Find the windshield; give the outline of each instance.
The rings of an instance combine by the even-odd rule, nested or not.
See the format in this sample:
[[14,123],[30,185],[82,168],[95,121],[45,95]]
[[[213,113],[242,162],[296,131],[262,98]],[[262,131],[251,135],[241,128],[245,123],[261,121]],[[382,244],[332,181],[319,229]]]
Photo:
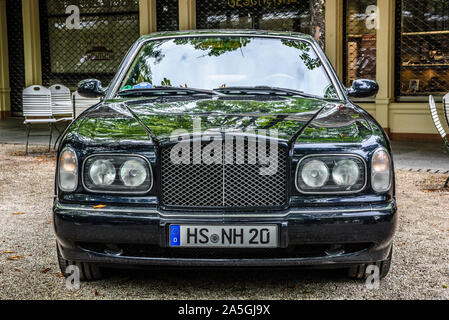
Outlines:
[[284,88],[301,91],[308,94],[325,98],[338,98],[336,91],[329,78],[320,59],[311,45],[305,41],[257,37],[210,36],[200,37],[154,40],[146,42],[141,49],[123,81],[120,90],[141,89],[163,86],[185,87],[210,90],[215,88],[264,86]]

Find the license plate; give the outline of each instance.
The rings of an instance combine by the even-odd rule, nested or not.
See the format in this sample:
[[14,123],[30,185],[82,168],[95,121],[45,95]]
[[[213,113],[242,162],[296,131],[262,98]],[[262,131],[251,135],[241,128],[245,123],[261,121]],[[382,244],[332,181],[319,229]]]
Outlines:
[[265,248],[273,248],[278,246],[278,227],[275,225],[244,226],[226,225],[219,226],[203,225],[170,225],[169,235],[170,245],[172,247],[231,247],[246,248],[250,247]]

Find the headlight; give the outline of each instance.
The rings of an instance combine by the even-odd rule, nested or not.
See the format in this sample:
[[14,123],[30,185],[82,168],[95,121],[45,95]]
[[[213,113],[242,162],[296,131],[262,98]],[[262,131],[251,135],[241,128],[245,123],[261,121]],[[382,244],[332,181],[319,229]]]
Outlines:
[[383,149],[379,149],[374,152],[372,159],[371,174],[371,184],[373,189],[377,192],[384,192],[390,190],[391,180],[391,164],[390,158],[387,152]]
[[100,159],[95,161],[90,165],[89,172],[89,176],[91,180],[95,186],[108,186],[112,184],[115,180],[116,176],[115,168],[111,160],[105,159]]
[[327,181],[329,176],[329,172],[328,168],[324,162],[317,160],[313,160],[306,163],[303,167],[301,173],[302,180],[308,187],[315,188],[322,187]]
[[324,193],[355,193],[363,190],[366,184],[366,165],[363,159],[357,155],[342,155],[336,154],[334,155],[319,155],[307,156],[300,160],[297,167],[296,176],[296,187],[299,192],[304,193],[313,193],[317,194]]
[[86,189],[92,192],[115,193],[146,193],[151,189],[153,181],[150,164],[147,159],[141,156],[129,155],[112,155],[94,155],[89,157],[84,161],[83,170],[83,183]]
[[76,153],[70,148],[65,148],[62,152],[59,159],[59,175],[58,173],[59,181],[59,186],[62,191],[71,192],[77,188],[78,184],[78,163]]
[[126,186],[135,187],[142,185],[145,181],[147,177],[147,170],[142,162],[135,159],[131,160],[127,160],[122,166],[120,170],[120,175],[121,179]]
[[336,163],[333,169],[332,174],[333,180],[337,185],[346,187],[355,185],[360,175],[360,170],[358,164],[354,160],[350,159],[345,160],[341,160]]

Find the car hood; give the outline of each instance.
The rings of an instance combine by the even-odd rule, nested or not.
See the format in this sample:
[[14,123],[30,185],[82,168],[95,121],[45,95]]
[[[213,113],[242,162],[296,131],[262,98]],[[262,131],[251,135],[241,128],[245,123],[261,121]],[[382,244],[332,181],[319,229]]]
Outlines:
[[295,97],[255,96],[216,96],[218,97],[204,99],[193,97],[181,97],[111,100],[92,108],[77,121],[76,130],[80,138],[87,141],[100,141],[109,140],[122,142],[132,140],[151,140],[158,143],[169,141],[177,136],[200,132],[244,134],[276,135],[278,139],[294,142],[298,139],[306,141],[347,141],[358,142],[368,137],[372,132],[369,125],[360,111],[350,104],[311,98]]

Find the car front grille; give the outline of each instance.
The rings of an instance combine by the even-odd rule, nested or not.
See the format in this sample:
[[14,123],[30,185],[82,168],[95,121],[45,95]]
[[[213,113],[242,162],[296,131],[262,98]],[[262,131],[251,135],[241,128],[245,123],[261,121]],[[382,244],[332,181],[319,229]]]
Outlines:
[[[277,167],[267,175],[261,175],[260,169],[269,167],[257,161],[258,157],[257,148],[251,150],[248,146],[246,139],[242,147],[237,148],[237,143],[233,140],[232,149],[233,162],[225,161],[223,156],[220,163],[206,164],[198,160],[198,154],[192,152],[192,143],[188,147],[190,151],[190,164],[174,164],[171,160],[170,155],[173,145],[163,147],[161,151],[161,201],[163,206],[182,208],[215,208],[219,209],[226,208],[263,208],[272,209],[285,207],[287,200],[287,174],[288,148],[284,145],[279,144],[277,150]],[[266,155],[270,155],[270,143],[265,143]],[[201,147],[202,152],[207,144],[202,142]],[[195,164],[195,158],[199,163]],[[223,141],[223,151],[225,149]]]

